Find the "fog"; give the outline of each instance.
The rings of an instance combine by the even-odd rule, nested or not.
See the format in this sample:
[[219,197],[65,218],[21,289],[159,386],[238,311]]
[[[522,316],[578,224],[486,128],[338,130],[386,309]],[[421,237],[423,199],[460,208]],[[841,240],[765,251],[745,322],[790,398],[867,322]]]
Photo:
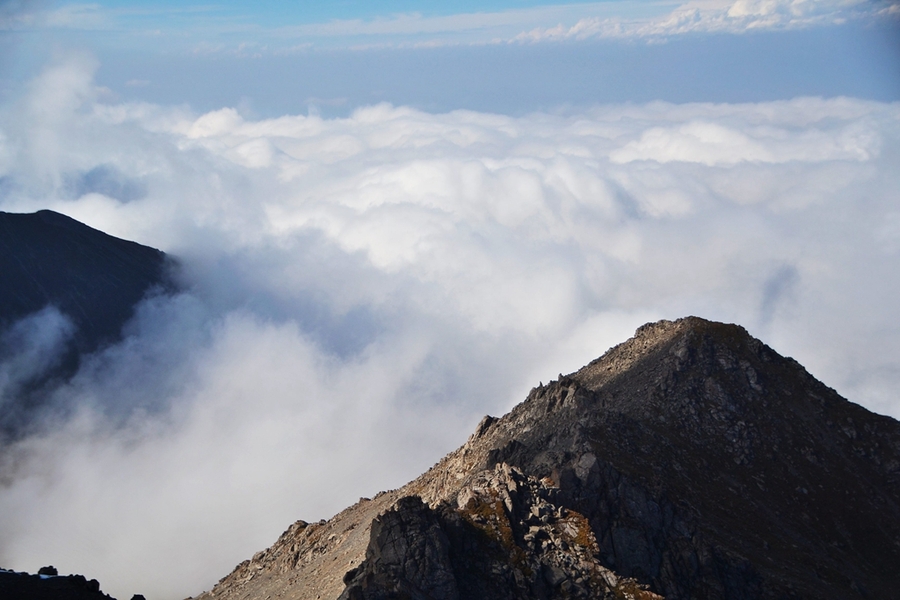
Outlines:
[[[48,66],[21,95],[0,108],[0,211],[56,210],[113,235],[157,247],[178,258],[182,293],[146,299],[124,331],[124,340],[87,358],[77,376],[55,392],[57,401],[77,408],[72,415],[48,417],[40,431],[5,451],[0,492],[0,565],[33,572],[46,564],[99,579],[105,591],[119,597],[179,598],[208,589],[237,563],[270,544],[293,520],[326,518],[363,496],[402,485],[462,443],[483,414],[500,415],[522,399],[531,387],[577,369],[650,320],[691,315],[738,323],[853,401],[884,414],[900,416],[900,328],[897,321],[900,242],[900,105],[844,98],[808,98],[752,104],[625,104],[515,117],[467,111],[431,114],[388,103],[359,108],[346,118],[324,119],[314,114],[255,120],[230,107],[198,115],[183,107],[117,102],[94,81],[95,60],[77,55]],[[51,308],[3,331],[0,393],[4,402],[15,393],[15,378],[47,367],[72,331],[66,317]]]

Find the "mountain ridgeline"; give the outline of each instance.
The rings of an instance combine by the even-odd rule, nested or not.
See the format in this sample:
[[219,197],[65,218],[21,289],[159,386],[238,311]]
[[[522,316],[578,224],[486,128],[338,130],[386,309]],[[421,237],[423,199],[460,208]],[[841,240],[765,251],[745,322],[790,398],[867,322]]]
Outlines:
[[739,327],[693,317],[644,325],[630,339],[578,371],[532,390],[527,399],[502,418],[485,417],[467,442],[407,486],[361,501],[327,521],[294,523],[273,546],[244,562],[199,599],[275,598],[363,600],[404,599],[427,600],[549,598],[716,599],[835,599],[900,597],[900,423],[845,400],[791,359],[783,357]]

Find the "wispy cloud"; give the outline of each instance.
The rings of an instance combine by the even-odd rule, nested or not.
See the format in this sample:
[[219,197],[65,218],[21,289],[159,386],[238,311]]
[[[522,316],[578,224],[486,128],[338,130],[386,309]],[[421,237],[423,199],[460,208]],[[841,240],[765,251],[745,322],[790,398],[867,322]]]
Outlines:
[[[753,31],[778,31],[840,24],[863,19],[894,19],[900,10],[894,0],[704,0],[645,2],[621,0],[607,2],[541,6],[525,9],[440,15],[413,13],[391,14],[369,19],[335,19],[323,22],[303,22],[274,26],[232,7],[199,6],[174,9],[154,8],[106,8],[99,4],[67,4],[54,8],[28,4],[0,14],[0,29],[112,29],[140,34],[161,33],[174,35],[173,40],[190,40],[204,48],[232,52],[236,44],[253,45],[274,52],[306,44],[329,47],[396,47],[523,42],[578,41],[593,39],[637,39],[656,40],[696,33],[721,33],[738,34]],[[296,18],[287,13],[282,20]]]
[[[696,33],[741,33],[766,30],[783,30],[840,24],[850,20],[875,18],[895,13],[899,5],[892,2],[872,2],[861,0],[691,0],[685,4],[671,1],[645,4],[624,1],[603,3],[539,7],[531,9],[424,17],[420,14],[402,14],[370,20],[341,20],[283,28],[281,34],[305,37],[412,36],[436,34],[471,34],[480,42],[583,40],[593,38],[661,38]],[[510,36],[510,30],[518,28],[518,32]]]
[[5,8],[0,5],[0,30],[10,30],[69,29],[84,30],[107,29],[112,27],[114,23],[114,16],[99,4],[65,4],[57,8],[48,6],[43,2],[5,2]]
[[842,24],[850,20],[871,19],[894,14],[897,4],[863,0],[693,0],[676,7],[665,15],[648,18],[606,17],[592,16],[581,19],[571,27],[561,24],[551,27],[539,27],[515,36],[516,41],[529,42],[615,38],[642,38],[657,39],[696,33],[721,33],[738,34],[756,31],[777,31]]
[[[619,12],[634,13],[634,4],[626,1],[538,7],[527,9],[431,16],[424,16],[419,13],[388,15],[374,19],[333,20],[325,23],[310,23],[278,30],[282,34],[316,37],[347,36],[408,36],[422,34],[458,33],[473,32],[482,35],[501,35],[505,32],[541,22],[577,19],[585,15],[596,14],[613,15]],[[482,37],[483,40],[495,39],[491,37]],[[661,9],[654,7],[657,12]]]
[[14,29],[22,27],[33,21],[35,13],[39,12],[40,8],[40,4],[34,0],[24,0],[20,1],[14,0],[2,0],[0,3],[0,31]]

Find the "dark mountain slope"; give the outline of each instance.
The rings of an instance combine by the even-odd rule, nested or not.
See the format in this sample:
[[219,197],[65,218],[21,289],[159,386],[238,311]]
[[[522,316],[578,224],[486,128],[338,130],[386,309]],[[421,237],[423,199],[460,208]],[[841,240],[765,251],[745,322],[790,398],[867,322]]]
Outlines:
[[786,599],[900,598],[900,423],[852,404],[737,326],[691,318],[645,325],[631,338],[577,372],[533,390],[522,404],[500,419],[486,417],[466,444],[405,487],[365,500],[319,524],[295,523],[272,547],[244,562],[203,598],[231,599],[261,597],[366,599],[557,598]]
[[[22,389],[16,392],[21,406],[7,408],[7,414],[27,410],[27,405],[38,401],[40,387],[55,379],[64,379],[76,371],[81,356],[117,339],[124,324],[133,314],[134,307],[151,289],[172,289],[167,277],[168,261],[164,252],[110,236],[58,213],[44,210],[31,214],[0,213],[0,332],[6,330],[17,321],[52,305],[72,321],[74,331],[67,346],[53,368],[22,382]],[[7,359],[21,348],[0,348]],[[6,345],[18,346],[18,340],[12,339]]]
[[536,477],[550,476],[559,484],[561,503],[588,516],[599,543],[601,562],[618,573],[650,583],[654,590],[672,598],[707,597],[735,598],[780,597],[833,598],[895,598],[900,584],[900,426],[895,420],[874,414],[845,400],[809,375],[798,363],[779,355],[738,327],[691,318],[645,326],[630,340],[570,376],[537,389],[506,418],[517,423],[511,434],[495,440],[488,462],[507,462]]
[[63,215],[47,210],[31,214],[0,213],[0,294],[0,323],[7,325],[51,303],[71,318],[78,328],[77,345],[80,352],[95,350],[101,343],[116,339],[123,323],[131,316],[134,304],[142,298],[150,287],[164,283],[165,254],[158,250],[110,236]]
[[[115,600],[100,590],[100,585],[97,580],[87,580],[83,575],[58,575],[56,569],[52,567],[44,567],[35,575],[0,569],[0,598],[11,600]],[[132,600],[138,599],[143,600],[143,596],[135,595]]]

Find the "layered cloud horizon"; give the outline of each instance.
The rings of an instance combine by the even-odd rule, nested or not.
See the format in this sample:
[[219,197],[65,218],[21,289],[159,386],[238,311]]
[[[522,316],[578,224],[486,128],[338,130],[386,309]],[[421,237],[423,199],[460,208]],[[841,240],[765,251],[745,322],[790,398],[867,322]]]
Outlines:
[[[188,85],[154,96],[155,80],[112,89],[108,49],[59,52],[8,86],[0,106],[0,211],[55,210],[112,235],[158,248],[178,258],[181,293],[144,300],[118,343],[92,355],[73,379],[53,393],[75,413],[46,421],[38,432],[5,449],[0,464],[0,566],[33,572],[46,564],[99,579],[105,591],[119,597],[180,598],[208,589],[238,563],[270,544],[292,521],[325,519],[362,497],[404,484],[462,443],[484,414],[504,414],[538,384],[582,367],[646,322],[692,315],[738,324],[848,398],[878,413],[900,418],[900,325],[895,314],[900,283],[900,106],[896,80],[877,80],[878,94],[846,83],[834,93],[812,84],[757,93],[768,79],[734,83],[725,95],[667,94],[662,86],[615,101],[589,93],[568,103],[540,93],[551,80],[526,81],[524,98],[485,100],[490,84],[440,91],[435,105],[399,87],[379,96],[361,92],[324,117],[304,95],[291,110],[261,110],[224,99],[199,70],[202,101],[187,103]],[[835,19],[860,20],[895,10],[890,3],[749,2],[677,4],[646,17],[636,7],[623,22],[649,27],[677,13],[690,35],[739,35],[726,27],[795,31],[804,44]],[[17,359],[0,363],[0,403],[8,401],[16,373],[39,369],[71,332],[65,317],[51,308],[15,326],[23,348]],[[580,4],[568,16],[512,27],[553,52],[582,51],[575,25],[593,14]],[[333,28],[450,28],[452,14],[323,21]],[[20,37],[26,19],[49,19],[45,4],[0,4],[0,27]],[[686,64],[695,47],[645,38],[630,30],[627,49],[669,47]],[[486,55],[473,42],[446,64],[466,55],[460,73]],[[806,63],[771,76],[788,82]],[[613,36],[599,16],[594,36]],[[79,18],[104,11],[82,6]],[[622,68],[635,83],[644,72]]]

